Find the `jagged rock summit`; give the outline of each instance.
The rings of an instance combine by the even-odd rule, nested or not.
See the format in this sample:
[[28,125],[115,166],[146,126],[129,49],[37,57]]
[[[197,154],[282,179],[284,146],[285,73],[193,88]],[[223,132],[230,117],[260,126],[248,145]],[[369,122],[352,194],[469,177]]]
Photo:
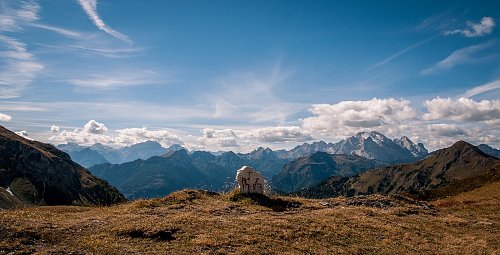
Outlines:
[[321,141],[310,144],[306,143],[302,145],[297,146],[291,150],[280,154],[281,157],[293,158],[297,158],[311,155],[316,152],[320,151],[334,154],[355,155],[380,161],[387,164],[412,162],[423,158],[429,154],[422,143],[414,144],[408,137],[404,136],[399,139],[392,140],[380,133],[375,131],[370,132],[360,132],[355,135],[334,144]]

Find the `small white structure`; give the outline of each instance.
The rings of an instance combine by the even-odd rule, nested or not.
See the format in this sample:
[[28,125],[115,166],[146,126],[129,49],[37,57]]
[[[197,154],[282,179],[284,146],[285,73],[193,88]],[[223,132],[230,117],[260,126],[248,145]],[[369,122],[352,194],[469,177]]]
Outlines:
[[245,193],[256,193],[263,194],[264,190],[264,180],[263,176],[259,172],[252,168],[248,166],[244,166],[237,171],[236,180],[237,180],[240,192]]

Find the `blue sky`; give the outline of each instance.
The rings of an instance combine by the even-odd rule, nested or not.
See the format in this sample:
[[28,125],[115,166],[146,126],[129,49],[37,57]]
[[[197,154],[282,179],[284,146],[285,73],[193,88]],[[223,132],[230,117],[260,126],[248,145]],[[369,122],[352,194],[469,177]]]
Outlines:
[[432,149],[444,147],[459,139],[500,147],[500,45],[498,27],[500,4],[496,1],[284,1],[108,1],[85,0],[57,1],[52,0],[26,1],[0,0],[0,124],[35,139],[53,143],[75,142],[85,144],[100,142],[116,147],[147,140],[156,140],[166,146],[178,142],[192,149],[248,151],[256,147],[289,148],[297,144],[321,139],[333,142],[361,131],[378,130],[393,138],[406,135]]

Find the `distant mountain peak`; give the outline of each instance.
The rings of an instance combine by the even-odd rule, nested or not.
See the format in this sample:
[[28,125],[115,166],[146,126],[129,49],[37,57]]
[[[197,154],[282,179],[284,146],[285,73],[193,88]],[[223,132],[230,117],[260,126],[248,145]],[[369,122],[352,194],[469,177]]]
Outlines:
[[465,141],[462,140],[458,141],[451,146],[450,147],[443,149],[448,152],[463,153],[461,154],[471,152],[475,154],[478,154],[482,156],[491,157],[491,156],[485,153],[481,150],[475,146]]
[[500,150],[494,148],[486,144],[481,144],[476,147],[485,153],[489,155],[493,156],[497,158],[500,158]]
[[166,149],[170,151],[176,150],[175,151],[184,149],[185,150],[186,150],[182,145],[178,144],[173,144],[171,145]]
[[184,157],[188,155],[188,151],[184,149],[179,149],[181,150],[168,151],[170,152],[168,152],[161,156],[163,157]]
[[370,139],[374,142],[378,144],[391,140],[384,135],[383,134],[376,131],[371,131],[369,132],[361,132],[357,133],[355,137],[358,139],[368,140]]

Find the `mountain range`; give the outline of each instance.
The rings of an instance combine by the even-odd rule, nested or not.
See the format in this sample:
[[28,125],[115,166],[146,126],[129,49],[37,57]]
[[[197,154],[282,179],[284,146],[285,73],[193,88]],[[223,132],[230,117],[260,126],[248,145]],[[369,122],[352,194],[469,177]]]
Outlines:
[[[461,141],[448,148],[429,153],[421,144],[415,144],[407,138],[391,140],[377,132],[361,133],[335,144],[320,142],[298,146],[289,151],[274,151],[268,148],[259,148],[249,153],[222,152],[219,156],[205,151],[190,152],[177,145],[166,149],[154,142],[142,143],[116,150],[101,144],[86,147],[73,144],[59,145],[63,149],[79,153],[85,161],[91,158],[100,163],[90,168],[90,172],[71,160],[70,156],[51,145],[26,139],[0,126],[0,204],[2,208],[21,205],[90,204],[111,204],[125,201],[124,195],[98,176],[108,181],[130,198],[153,197],[163,196],[173,191],[188,188],[200,188],[218,191],[233,188],[236,170],[245,164],[260,170],[276,189],[312,197],[365,195],[374,193],[385,194],[403,193],[422,198],[430,198],[459,192],[477,187],[487,182],[498,180],[499,159],[482,151],[494,154],[497,150],[486,145],[475,146]],[[118,154],[120,159],[143,158],[120,164],[101,163],[109,159]],[[390,164],[389,162],[404,161],[413,158],[413,163]],[[334,149],[346,154],[332,154],[324,151]],[[298,158],[289,158],[292,156],[306,155]],[[160,156],[148,156],[165,152]]]
[[93,166],[89,170],[95,175],[107,180],[130,198],[157,197],[166,195],[173,191],[188,188],[199,188],[220,191],[232,188],[235,180],[236,170],[246,165],[259,169],[264,176],[269,178],[279,172],[283,166],[289,160],[279,158],[268,149],[260,148],[248,154],[237,154],[233,152],[225,152],[217,156],[205,151],[195,151],[190,153],[183,149],[169,152],[161,156],[155,156],[145,160],[140,159],[122,164],[102,164]]
[[[189,152],[184,149],[172,150],[162,155],[116,165],[107,163],[93,166],[89,168],[91,172],[113,184],[129,198],[150,197],[158,197],[183,188],[203,188],[219,191],[233,185],[236,170],[245,165],[253,167],[261,172],[267,180],[272,180],[271,185],[281,191],[290,192],[312,186],[333,175],[351,176],[375,167],[390,164],[389,162],[412,162],[427,155],[427,151],[421,143],[417,145],[405,137],[398,139],[392,140],[377,132],[363,132],[335,144],[320,142],[300,145],[289,151],[283,150],[274,151],[269,148],[259,148],[249,153],[223,152],[217,155],[204,151]],[[96,151],[103,153],[102,145],[94,146]],[[344,155],[331,155],[325,151],[336,151]],[[157,148],[156,153],[163,151]],[[193,175],[199,176],[193,180]]]
[[286,192],[292,192],[315,185],[327,178],[333,176],[350,176],[355,175],[361,172],[384,165],[378,161],[354,155],[349,155],[331,154],[319,151],[309,156],[301,157],[292,161],[285,165],[282,171],[277,175],[272,178],[272,186],[279,191]]
[[56,147],[64,151],[69,154],[74,161],[85,167],[90,167],[94,165],[105,163],[119,164],[136,160],[137,159],[147,159],[153,156],[159,156],[169,152],[184,149],[181,145],[175,144],[167,148],[162,147],[157,141],[147,141],[116,149],[115,148],[98,143],[90,146],[84,146],[73,143],[61,144]]
[[[256,160],[260,162],[259,166],[263,167],[262,171],[275,172],[276,167],[281,168],[284,164],[294,159],[311,155],[317,152],[326,152],[332,154],[354,155],[376,160],[383,163],[388,164],[408,162],[412,162],[425,157],[428,153],[427,149],[421,143],[417,144],[413,143],[409,138],[404,136],[398,139],[391,140],[382,134],[377,132],[361,132],[356,135],[340,141],[334,144],[321,141],[299,145],[289,151],[285,150],[278,150],[274,151],[269,148],[259,148],[249,153],[238,153],[237,155],[242,158],[248,160]],[[175,144],[167,148],[162,147],[158,142],[152,141],[148,141],[117,149],[100,144],[95,144],[91,146],[83,146],[73,143],[61,144],[56,147],[70,154],[73,160],[85,167],[90,167],[94,165],[105,163],[119,164],[136,160],[137,159],[147,159],[154,156],[160,156],[172,151],[176,151],[184,149],[181,145]],[[212,153],[214,156],[220,156],[223,152]],[[275,162],[284,163],[279,166],[275,166]],[[270,161],[269,165],[265,163]]]
[[436,151],[426,158],[415,163],[394,165],[367,171],[352,177],[332,176],[315,187],[307,188],[299,192],[302,196],[311,197],[350,196],[373,194],[394,194],[403,193],[420,198],[429,199],[454,195],[482,186],[488,183],[500,180],[499,172],[500,166],[500,160],[483,152],[478,148],[464,141],[459,141],[450,147]]
[[476,147],[485,153],[492,156],[500,159],[500,150],[494,148],[486,144],[481,144]]
[[7,208],[28,205],[108,205],[124,201],[126,200],[121,193],[105,181],[94,176],[86,169],[71,160],[70,156],[51,145],[26,139],[0,126],[0,208]]
[[292,158],[297,158],[310,155],[319,151],[326,152],[332,154],[357,155],[369,159],[373,159],[387,164],[408,162],[412,162],[418,159],[421,159],[428,155],[428,152],[422,143],[414,144],[408,137],[404,136],[398,139],[391,140],[384,135],[378,132],[373,131],[371,132],[360,132],[353,136],[335,143],[327,143],[323,141],[315,142],[311,144],[306,143],[298,146],[289,151],[282,151],[280,154],[281,157]]

